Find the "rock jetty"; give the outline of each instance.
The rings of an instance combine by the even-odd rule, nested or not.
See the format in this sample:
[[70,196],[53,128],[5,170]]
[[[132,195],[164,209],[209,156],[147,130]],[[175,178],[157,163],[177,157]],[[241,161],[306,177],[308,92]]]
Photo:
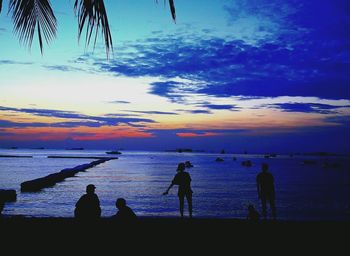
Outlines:
[[76,167],[64,169],[57,173],[54,173],[44,177],[28,181],[21,183],[21,192],[34,192],[39,191],[44,188],[50,187],[55,185],[56,183],[61,182],[67,178],[75,176],[77,173],[85,171],[88,169],[105,162],[117,158],[104,158],[89,163],[76,166]]
[[0,189],[0,202],[13,202],[17,200],[17,195],[16,190],[8,190]]

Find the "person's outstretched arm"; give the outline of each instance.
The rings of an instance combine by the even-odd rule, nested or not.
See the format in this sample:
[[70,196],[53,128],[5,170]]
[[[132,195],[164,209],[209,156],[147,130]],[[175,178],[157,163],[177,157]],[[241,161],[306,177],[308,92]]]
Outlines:
[[163,195],[167,195],[168,194],[170,189],[173,187],[174,183],[172,182],[165,192],[164,191]]

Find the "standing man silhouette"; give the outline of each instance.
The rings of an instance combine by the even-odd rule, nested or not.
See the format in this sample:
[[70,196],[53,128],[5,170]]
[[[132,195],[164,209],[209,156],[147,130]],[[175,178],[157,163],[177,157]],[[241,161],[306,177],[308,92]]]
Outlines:
[[264,163],[262,165],[262,172],[260,172],[257,176],[256,180],[257,184],[257,189],[258,195],[261,200],[262,208],[262,213],[265,219],[266,219],[267,215],[266,203],[269,202],[272,213],[273,219],[276,219],[276,214],[275,197],[275,193],[274,178],[270,172],[268,172],[269,167],[268,164]]
[[83,219],[96,219],[100,218],[101,214],[100,202],[98,197],[95,193],[95,187],[93,184],[89,184],[86,188],[86,194],[85,194],[80,198],[76,204],[76,207],[74,213],[76,218]]
[[179,186],[178,190],[178,194],[180,205],[180,212],[182,218],[184,214],[184,198],[186,197],[188,205],[189,213],[191,219],[192,217],[192,194],[193,192],[191,188],[191,178],[189,173],[184,171],[185,169],[185,164],[183,163],[179,163],[178,165],[177,172],[178,172],[173,179],[171,184],[168,188],[163,194],[163,195],[167,195],[169,191],[174,185],[178,185]]

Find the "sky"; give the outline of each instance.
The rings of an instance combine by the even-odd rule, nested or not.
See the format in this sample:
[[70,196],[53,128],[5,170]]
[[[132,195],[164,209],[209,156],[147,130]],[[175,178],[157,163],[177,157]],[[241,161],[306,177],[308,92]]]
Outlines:
[[98,39],[95,49],[86,46],[82,39],[79,43],[77,36],[78,25],[73,10],[74,1],[51,0],[58,23],[57,37],[47,45],[41,55],[36,36],[31,48],[21,45],[13,29],[11,14],[7,14],[8,1],[4,0],[3,10],[0,16],[0,147],[39,147],[56,148],[79,147],[98,149],[164,150],[182,148],[215,151],[223,149],[229,152],[279,152],[283,153],[323,151],[341,153],[350,153],[350,35],[350,2],[345,0],[284,0],[175,0],[177,18],[176,23],[172,21],[168,6],[153,0],[105,0],[113,40],[114,50],[112,56],[107,60],[102,38]]

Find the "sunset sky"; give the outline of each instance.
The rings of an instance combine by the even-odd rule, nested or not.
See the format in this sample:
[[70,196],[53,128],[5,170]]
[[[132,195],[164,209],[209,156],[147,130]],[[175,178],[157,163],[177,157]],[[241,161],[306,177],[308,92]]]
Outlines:
[[12,15],[7,13],[8,0],[4,0],[3,10],[0,16],[0,147],[42,147],[55,148],[78,147],[106,149],[120,148],[161,150],[188,147],[195,149],[219,150],[223,148],[233,152],[296,152],[325,151],[350,153],[350,4],[347,0],[312,0],[308,1],[296,0],[175,0],[177,15],[176,24],[172,21],[168,6],[164,6],[163,1],[156,4],[154,0],[105,0],[113,38],[114,52],[108,61],[101,36],[94,51],[93,47],[85,48],[85,41],[77,41],[77,21],[73,11],[74,0],[51,0],[58,22],[57,38],[45,47],[42,56],[35,36],[31,50],[21,45],[13,31]]

